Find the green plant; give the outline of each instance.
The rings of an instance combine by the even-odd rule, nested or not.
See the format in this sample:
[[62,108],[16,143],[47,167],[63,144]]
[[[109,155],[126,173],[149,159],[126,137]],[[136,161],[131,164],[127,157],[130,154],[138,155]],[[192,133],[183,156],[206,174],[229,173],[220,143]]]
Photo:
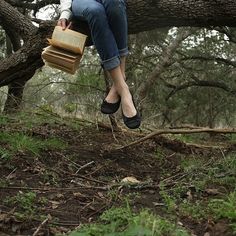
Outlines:
[[215,214],[216,218],[226,218],[230,220],[231,221],[236,221],[236,191],[232,192],[225,198],[227,199],[214,199],[210,201],[208,206],[214,214]]
[[101,215],[100,220],[101,222],[96,224],[86,225],[77,231],[71,233],[70,236],[185,236],[189,235],[187,231],[182,228],[178,227],[174,224],[160,217],[153,214],[146,210],[141,211],[140,213],[133,213],[128,205],[123,208],[112,208],[106,211]]
[[1,125],[5,125],[9,122],[9,118],[6,116],[0,116],[0,123]]
[[30,215],[34,214],[36,209],[35,205],[36,201],[36,193],[32,192],[29,192],[25,193],[19,193],[15,196],[6,198],[4,201],[5,204],[10,205],[15,205],[25,212],[25,214],[30,214]]
[[3,160],[1,161],[6,161],[10,160],[12,155],[11,155],[10,151],[9,151],[5,148],[0,147],[0,161]]
[[176,202],[175,204],[176,199],[175,199],[168,194],[166,190],[165,192],[165,188],[162,182],[158,185],[160,185],[160,190],[159,192],[164,203],[167,208],[168,211],[171,212],[175,211],[176,207]]
[[76,111],[77,109],[77,104],[72,103],[68,103],[64,105],[64,110],[69,113],[72,113]]
[[207,218],[208,214],[206,203],[205,203],[201,201],[189,202],[190,201],[185,201],[181,203],[178,207],[180,215],[187,217],[191,217],[193,219],[197,220],[201,220],[205,218]]
[[155,156],[160,163],[161,163],[165,161],[165,156],[161,150],[159,149],[157,149],[155,153]]
[[12,206],[16,207],[16,212],[15,210],[14,215],[18,218],[22,220],[29,220],[35,218],[39,218],[44,217],[38,213],[38,206],[36,205],[44,205],[47,203],[47,199],[44,197],[42,197],[38,198],[36,194],[37,193],[30,191],[32,192],[25,192],[27,193],[20,192],[15,196],[5,198],[4,201],[5,204],[12,207]]
[[236,134],[231,134],[229,135],[230,141],[235,142],[236,140]]
[[3,153],[6,157],[7,154],[9,157],[9,153],[13,154],[19,152],[23,152],[27,151],[32,153],[35,155],[39,155],[40,150],[42,149],[49,148],[53,148],[64,149],[66,146],[66,144],[60,140],[53,138],[42,140],[38,138],[31,137],[23,133],[12,133],[2,132],[0,135],[0,140],[4,140],[4,141],[7,145],[8,150],[4,149],[0,149],[0,155]]
[[67,146],[67,144],[61,140],[57,138],[50,138],[48,139],[47,139],[43,141],[42,140],[41,147],[41,148],[46,147],[52,149],[65,149]]

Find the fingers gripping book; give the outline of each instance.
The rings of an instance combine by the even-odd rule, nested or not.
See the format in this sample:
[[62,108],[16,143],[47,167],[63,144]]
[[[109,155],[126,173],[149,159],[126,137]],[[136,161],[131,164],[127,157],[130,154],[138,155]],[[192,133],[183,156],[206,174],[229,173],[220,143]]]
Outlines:
[[68,29],[62,30],[61,26],[56,26],[53,32],[51,39],[48,39],[49,43],[49,46],[45,48],[42,53],[42,57],[44,61],[45,65],[64,71],[71,74],[74,74],[78,68],[83,54],[87,36],[78,32]]

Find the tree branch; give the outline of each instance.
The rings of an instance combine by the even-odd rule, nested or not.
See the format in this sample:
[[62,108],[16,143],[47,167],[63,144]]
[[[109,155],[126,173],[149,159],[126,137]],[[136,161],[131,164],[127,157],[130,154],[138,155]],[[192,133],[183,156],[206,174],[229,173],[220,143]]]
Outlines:
[[160,60],[158,64],[155,69],[151,72],[149,78],[142,83],[138,90],[138,96],[140,100],[144,100],[150,87],[154,86],[153,85],[157,80],[160,76],[171,63],[172,58],[177,49],[184,39],[185,39],[194,31],[183,29],[179,29],[176,38],[173,39],[168,46],[164,48],[162,53],[160,57]]
[[119,150],[119,151],[129,147],[134,146],[141,143],[145,142],[146,140],[154,138],[156,136],[166,134],[184,134],[203,133],[216,133],[227,134],[236,133],[236,129],[216,129],[204,128],[200,129],[196,128],[198,129],[194,129],[188,130],[190,129],[185,130],[183,129],[179,129],[173,130],[175,129],[158,130],[154,131],[151,133],[140,139],[130,143],[126,145],[115,149],[116,151]]
[[167,100],[175,94],[180,91],[188,88],[191,87],[199,86],[200,87],[212,87],[221,89],[229,93],[234,96],[236,95],[236,89],[230,88],[228,85],[221,81],[217,81],[203,80],[195,80],[197,81],[193,81],[187,82],[183,84],[177,86],[177,85],[170,84],[166,83],[166,86],[173,88],[173,89],[168,95],[166,98],[166,100]]
[[4,0],[0,0],[0,18],[1,24],[5,30],[9,28],[9,29],[15,31],[16,34],[21,36],[25,42],[26,41],[32,36],[36,34],[37,28],[32,24],[31,20],[22,14],[15,8],[5,1]]
[[210,56],[189,56],[191,57],[187,57],[180,59],[183,61],[190,60],[194,60],[209,61],[214,61],[228,65],[235,67],[236,67],[236,63],[235,61],[231,61],[231,60],[218,57]]

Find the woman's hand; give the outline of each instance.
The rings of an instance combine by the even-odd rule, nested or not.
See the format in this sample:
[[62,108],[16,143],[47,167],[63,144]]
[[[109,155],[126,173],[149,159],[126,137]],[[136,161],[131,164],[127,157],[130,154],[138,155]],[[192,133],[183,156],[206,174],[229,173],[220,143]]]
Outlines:
[[57,23],[57,26],[61,26],[63,30],[68,29],[66,28],[70,28],[70,27],[72,23],[73,22],[68,22],[68,20],[64,18],[60,19],[59,19]]

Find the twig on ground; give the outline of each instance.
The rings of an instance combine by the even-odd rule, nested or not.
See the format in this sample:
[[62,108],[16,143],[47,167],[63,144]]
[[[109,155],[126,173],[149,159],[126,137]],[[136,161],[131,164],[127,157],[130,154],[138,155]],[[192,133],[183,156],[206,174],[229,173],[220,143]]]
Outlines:
[[61,154],[64,158],[70,162],[77,168],[81,168],[81,166],[75,162],[73,161],[69,158],[62,154]]
[[94,164],[96,162],[92,161],[84,165],[79,168],[78,169],[75,173],[76,174],[81,170],[89,166],[90,165]]
[[14,186],[4,187],[0,186],[0,189],[15,190],[22,190],[43,191],[41,192],[48,191],[78,191],[78,189],[91,189],[108,190],[109,188],[109,186],[100,187],[98,186],[90,186],[82,185],[84,186],[80,186],[69,188],[44,188],[28,187]]
[[104,205],[106,206],[103,206],[91,214],[90,214],[88,218],[90,218],[95,215],[99,213],[103,210],[107,208],[108,206],[109,205]]
[[33,234],[33,236],[36,236],[44,225],[48,222],[51,217],[50,215],[41,223]]
[[8,180],[11,176],[17,169],[16,167],[15,169],[10,172],[7,176],[6,179]]
[[17,190],[30,190],[35,191],[33,190],[39,191],[43,191],[41,192],[48,191],[78,191],[78,189],[96,189],[105,191],[109,190],[113,188],[126,187],[130,189],[136,189],[155,188],[159,188],[159,184],[157,185],[153,184],[143,183],[142,182],[138,184],[127,184],[119,183],[103,186],[97,186],[85,185],[80,183],[76,183],[80,186],[68,188],[42,188],[36,187],[38,188],[33,187],[29,187],[13,186],[4,187],[0,186],[0,189]]
[[103,166],[101,166],[92,172],[85,175],[85,177],[90,176],[91,176],[103,168]]

